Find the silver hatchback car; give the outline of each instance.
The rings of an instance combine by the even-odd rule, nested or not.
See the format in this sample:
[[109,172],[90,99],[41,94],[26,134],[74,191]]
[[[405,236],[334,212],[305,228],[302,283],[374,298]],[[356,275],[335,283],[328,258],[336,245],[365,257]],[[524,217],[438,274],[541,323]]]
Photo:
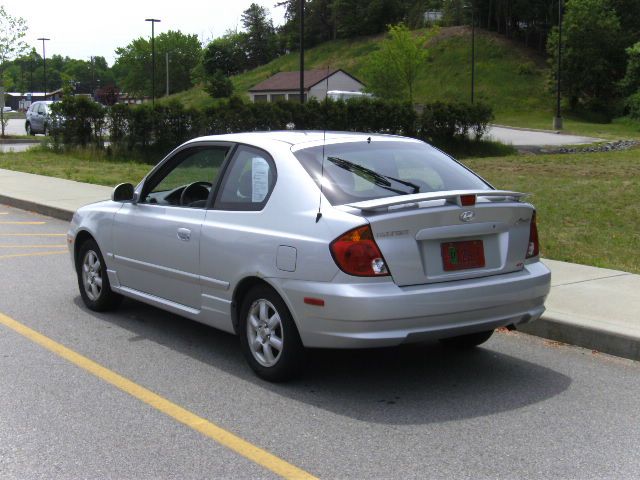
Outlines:
[[117,185],[110,200],[85,206],[75,213],[67,236],[83,302],[92,310],[106,310],[117,306],[123,295],[238,335],[248,363],[261,378],[281,382],[302,370],[306,347],[335,348],[383,347],[434,338],[456,347],[473,347],[487,340],[495,328],[529,322],[541,316],[550,286],[550,272],[539,260],[535,211],[521,193],[497,190],[471,171],[433,147],[414,139],[384,135],[288,131],[221,135],[193,139],[174,150],[137,185]]

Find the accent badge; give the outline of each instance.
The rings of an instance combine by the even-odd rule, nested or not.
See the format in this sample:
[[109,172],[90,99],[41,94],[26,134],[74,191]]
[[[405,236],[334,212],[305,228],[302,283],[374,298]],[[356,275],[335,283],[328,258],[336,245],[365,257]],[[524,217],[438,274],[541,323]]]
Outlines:
[[475,217],[475,213],[472,211],[466,211],[462,213],[461,213],[459,217],[461,221],[466,222],[470,222]]

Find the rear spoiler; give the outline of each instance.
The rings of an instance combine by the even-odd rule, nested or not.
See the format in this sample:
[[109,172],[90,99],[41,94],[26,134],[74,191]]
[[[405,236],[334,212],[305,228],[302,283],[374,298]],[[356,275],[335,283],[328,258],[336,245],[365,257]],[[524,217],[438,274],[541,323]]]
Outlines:
[[449,203],[460,206],[464,206],[462,197],[501,197],[494,200],[519,202],[521,198],[528,196],[530,194],[501,190],[453,190],[451,191],[430,192],[395,196],[347,204],[346,206],[358,209],[362,211],[375,211],[387,209],[388,207],[434,200],[445,200]]

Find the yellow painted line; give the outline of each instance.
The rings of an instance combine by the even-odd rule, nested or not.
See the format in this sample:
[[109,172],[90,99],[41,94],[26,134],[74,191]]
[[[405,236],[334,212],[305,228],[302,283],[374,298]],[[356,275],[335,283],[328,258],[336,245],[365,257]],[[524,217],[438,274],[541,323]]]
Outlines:
[[17,237],[25,236],[29,237],[32,236],[37,237],[41,236],[45,237],[52,236],[66,236],[66,234],[62,233],[61,234],[55,233],[0,233],[0,236],[4,236]]
[[58,250],[56,251],[42,252],[38,252],[19,254],[14,254],[0,255],[0,259],[4,259],[18,257],[44,256],[51,255],[69,253],[65,250],[61,251],[62,250]]
[[199,432],[244,457],[286,479],[317,479],[313,475],[287,462],[197,415],[93,361],[5,315],[0,312],[0,323],[21,335],[99,378],[194,430]]
[[49,245],[45,244],[35,245],[10,245],[0,244],[0,248],[62,248],[66,248],[67,246],[66,244],[56,245]]
[[0,221],[0,224],[13,225],[41,225],[47,223],[43,221]]

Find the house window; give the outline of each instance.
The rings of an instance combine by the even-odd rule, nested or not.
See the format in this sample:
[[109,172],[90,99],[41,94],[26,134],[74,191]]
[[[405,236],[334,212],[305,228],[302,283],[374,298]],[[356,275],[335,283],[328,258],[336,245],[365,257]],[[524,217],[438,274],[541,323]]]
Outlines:
[[254,102],[267,102],[268,98],[269,97],[265,94],[257,94],[255,95],[254,96]]
[[271,94],[271,102],[282,101],[284,101],[286,98],[285,94]]
[[[288,100],[291,101],[300,101],[300,94],[289,94],[288,96]],[[304,98],[305,103],[307,99],[307,95],[305,92],[304,97]]]

